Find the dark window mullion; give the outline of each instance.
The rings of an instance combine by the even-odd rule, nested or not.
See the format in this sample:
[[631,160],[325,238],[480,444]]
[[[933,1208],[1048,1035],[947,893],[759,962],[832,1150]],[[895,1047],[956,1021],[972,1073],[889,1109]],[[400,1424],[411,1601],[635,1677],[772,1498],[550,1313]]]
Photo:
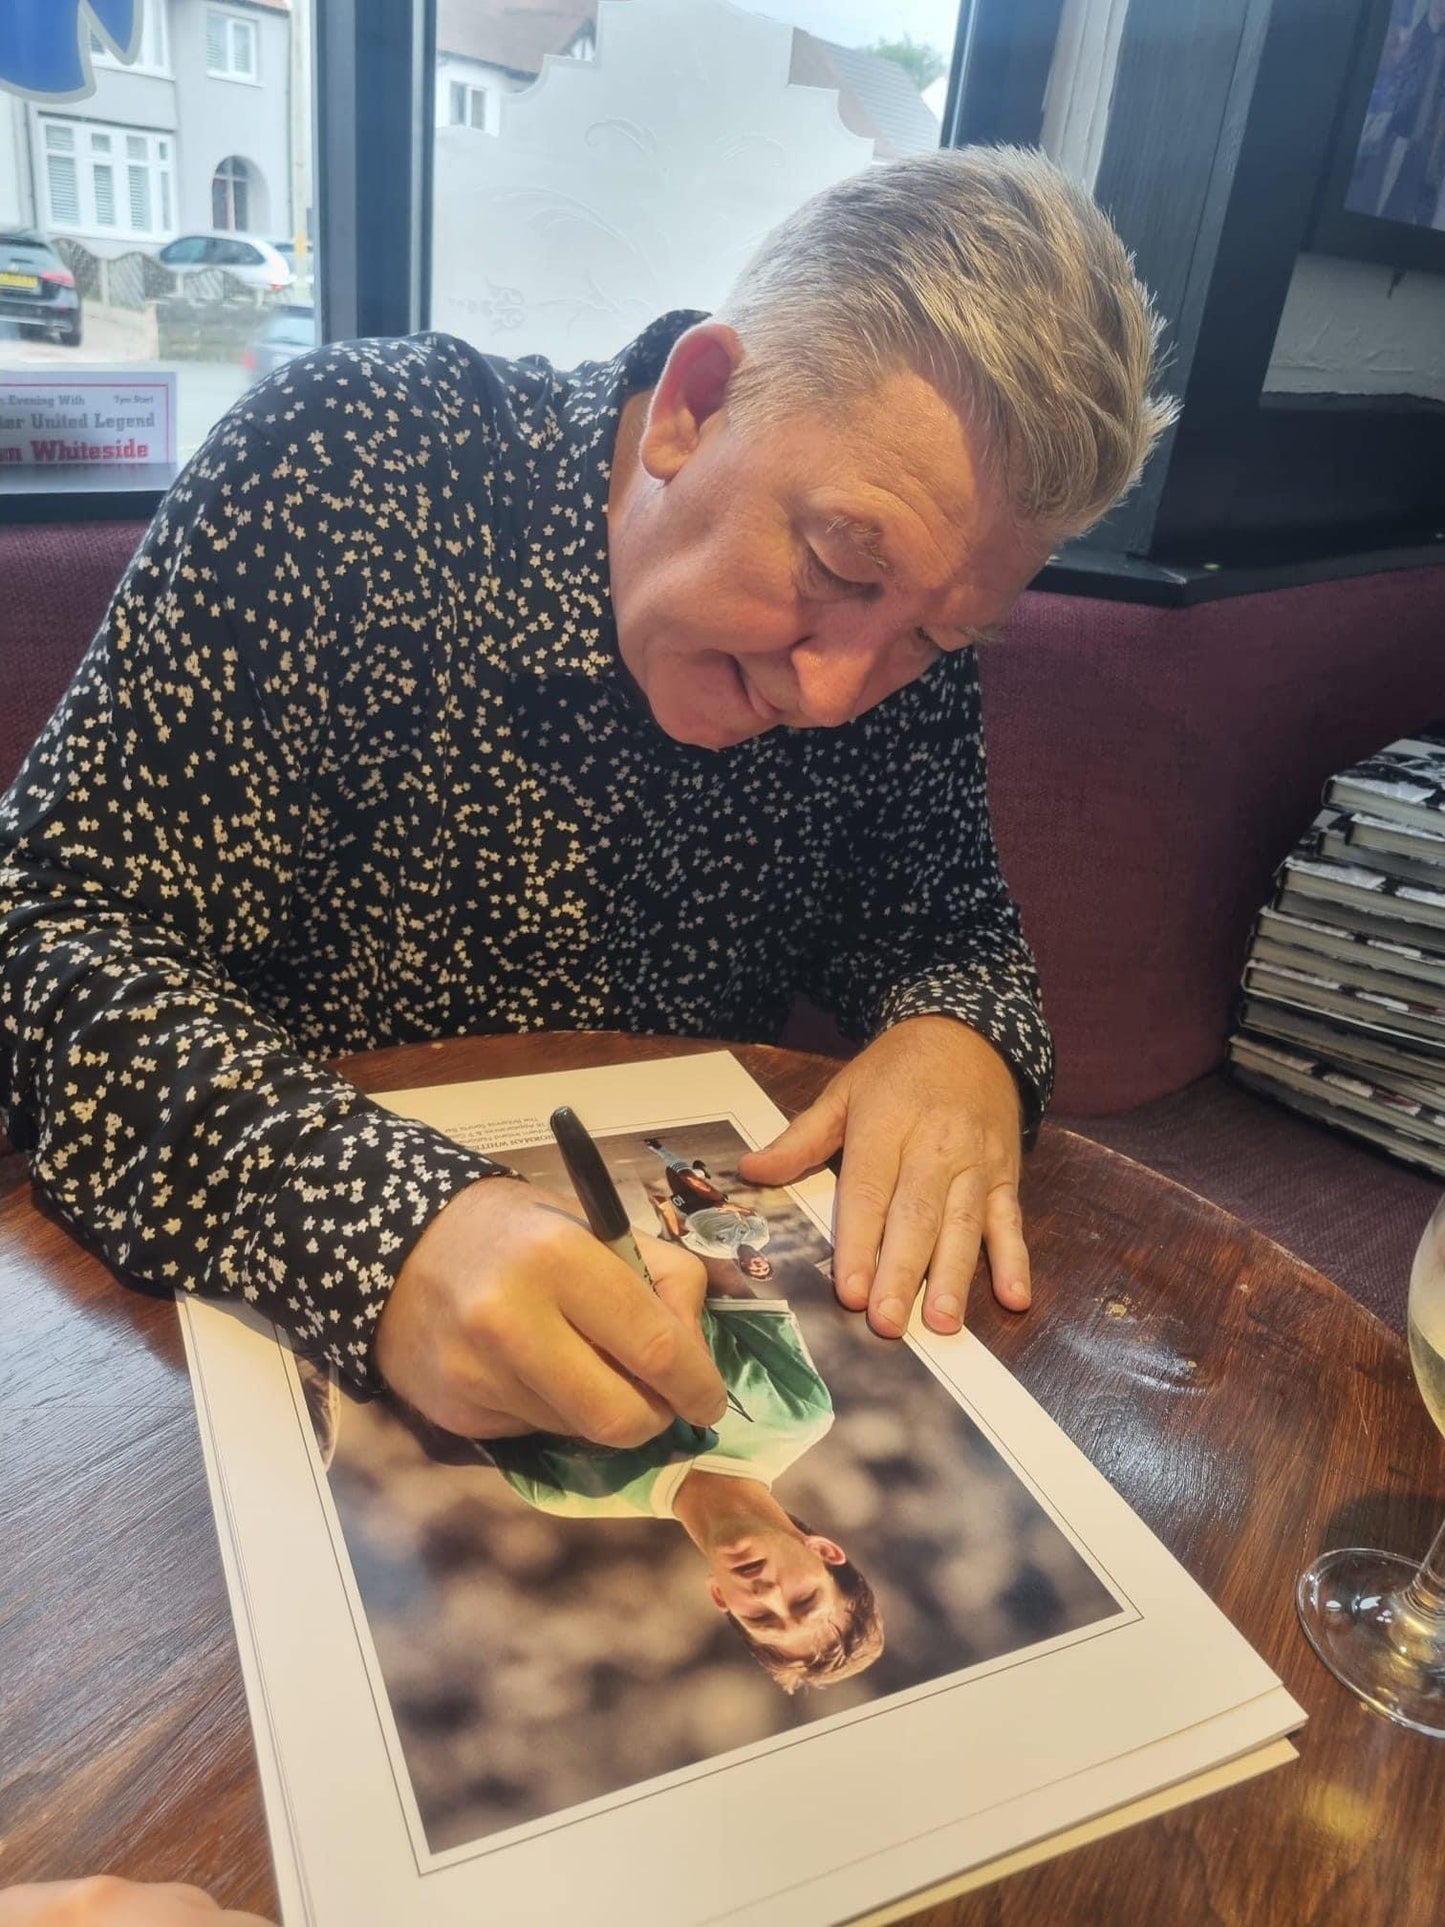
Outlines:
[[428,301],[431,47],[434,43],[434,0],[318,0],[316,13],[318,98],[319,288],[324,335],[330,339],[409,333],[424,325]]
[[950,71],[950,83],[943,121],[942,144],[950,146],[1002,143],[1037,146],[1042,132],[1045,94],[1059,31],[1064,0],[962,0]]

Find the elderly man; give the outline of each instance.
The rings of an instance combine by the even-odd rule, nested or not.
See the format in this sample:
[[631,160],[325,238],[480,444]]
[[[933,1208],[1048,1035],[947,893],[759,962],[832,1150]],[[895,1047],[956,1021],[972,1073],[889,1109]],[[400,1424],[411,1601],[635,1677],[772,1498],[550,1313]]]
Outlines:
[[244,1299],[357,1379],[386,1383],[437,1424],[476,1437],[544,1428],[623,1445],[723,1411],[724,1391],[696,1333],[697,1260],[657,1244],[657,1299],[551,1201],[474,1152],[368,1102],[318,1060],[369,1046],[488,1030],[597,1026],[743,1037],[775,1035],[796,992],[808,993],[867,1046],[777,1142],[742,1166],[748,1182],[783,1183],[843,1150],[834,1269],[841,1300],[896,1336],[926,1275],[928,1323],[957,1329],[982,1240],[1000,1302],[1022,1309],[1030,1290],[1016,1191],[1021,1141],[1047,1102],[1051,1049],[989,831],[973,643],[993,635],[1049,551],[1127,489],[1166,413],[1148,394],[1155,325],[1121,246],[1097,210],[1038,155],[969,149],[878,167],[825,191],[771,236],[717,316],[667,315],[612,361],[562,375],[537,360],[503,364],[441,335],[327,347],[260,383],[223,420],[164,502],[69,693],[0,808],[0,1107],[56,1206],[130,1273]]

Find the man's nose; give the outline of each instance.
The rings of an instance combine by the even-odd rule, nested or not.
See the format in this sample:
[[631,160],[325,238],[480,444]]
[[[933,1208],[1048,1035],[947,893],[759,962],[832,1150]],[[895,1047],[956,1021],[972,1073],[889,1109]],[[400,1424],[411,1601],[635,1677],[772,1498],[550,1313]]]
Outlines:
[[868,694],[890,645],[887,637],[865,629],[839,630],[814,634],[795,645],[790,658],[798,693],[799,721],[818,727],[838,727],[852,720],[869,705]]

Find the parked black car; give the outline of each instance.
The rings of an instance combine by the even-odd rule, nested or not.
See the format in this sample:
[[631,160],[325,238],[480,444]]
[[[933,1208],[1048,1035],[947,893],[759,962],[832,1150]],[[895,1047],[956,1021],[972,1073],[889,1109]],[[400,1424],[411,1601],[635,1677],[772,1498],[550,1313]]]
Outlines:
[[43,235],[31,230],[0,230],[0,318],[17,320],[25,332],[48,333],[65,345],[80,346],[83,332],[83,305],[72,274]]

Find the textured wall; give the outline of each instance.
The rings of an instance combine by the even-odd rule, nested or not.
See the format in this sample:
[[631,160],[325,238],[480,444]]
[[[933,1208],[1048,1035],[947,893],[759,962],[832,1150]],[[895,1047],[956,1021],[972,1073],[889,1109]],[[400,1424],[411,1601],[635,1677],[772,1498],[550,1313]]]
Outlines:
[[1265,383],[1267,392],[1405,394],[1445,401],[1445,276],[1408,271],[1396,282],[1394,271],[1384,265],[1302,254],[1296,265]]

